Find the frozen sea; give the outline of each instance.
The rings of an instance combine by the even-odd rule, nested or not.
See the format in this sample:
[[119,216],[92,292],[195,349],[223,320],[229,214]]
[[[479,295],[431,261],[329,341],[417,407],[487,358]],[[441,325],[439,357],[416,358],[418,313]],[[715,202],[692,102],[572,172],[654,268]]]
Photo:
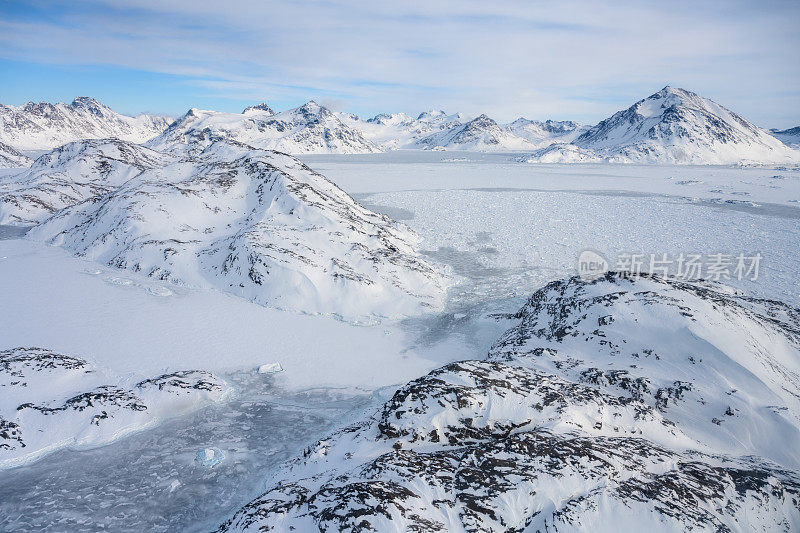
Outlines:
[[[453,359],[480,358],[509,323],[495,315],[516,311],[530,292],[551,280],[574,274],[578,253],[589,248],[611,258],[621,254],[761,254],[759,278],[725,281],[752,294],[800,304],[800,171],[776,168],[603,165],[541,165],[516,162],[514,155],[449,152],[397,152],[356,156],[304,156],[303,160],[369,207],[403,222],[423,236],[423,254],[455,278],[444,313],[367,326],[268,309],[219,293],[173,287],[70,257],[62,250],[24,241],[21,230],[0,227],[0,347],[41,346],[88,358],[121,374],[199,367],[216,372],[236,388],[232,398],[97,449],[58,451],[35,463],[0,472],[0,529],[7,531],[163,531],[211,529],[263,489],[272,470],[329,431],[357,418],[404,382]],[[203,467],[194,457],[207,447],[219,450],[225,458],[215,467]],[[285,371],[275,375],[258,375],[256,367],[278,361]]]

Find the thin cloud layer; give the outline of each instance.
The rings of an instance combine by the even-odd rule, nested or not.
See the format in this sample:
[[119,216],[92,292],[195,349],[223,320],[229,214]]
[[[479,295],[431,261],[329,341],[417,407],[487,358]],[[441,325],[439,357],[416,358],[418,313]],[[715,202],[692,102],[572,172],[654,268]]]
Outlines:
[[[800,36],[796,30],[800,6],[797,2],[686,2],[658,3],[616,2],[610,7],[591,2],[393,2],[333,1],[256,2],[237,0],[223,2],[133,1],[80,1],[45,1],[33,6],[7,2],[0,8],[0,58],[49,65],[96,65],[178,76],[173,91],[184,93],[187,108],[196,97],[220,102],[219,107],[260,100],[289,104],[313,98],[341,101],[345,110],[368,114],[383,111],[417,112],[434,106],[474,114],[485,112],[505,121],[522,114],[534,118],[569,118],[593,122],[667,84],[686,87],[710,97],[764,126],[789,126],[800,122]],[[159,108],[159,102],[141,102],[142,107]]]

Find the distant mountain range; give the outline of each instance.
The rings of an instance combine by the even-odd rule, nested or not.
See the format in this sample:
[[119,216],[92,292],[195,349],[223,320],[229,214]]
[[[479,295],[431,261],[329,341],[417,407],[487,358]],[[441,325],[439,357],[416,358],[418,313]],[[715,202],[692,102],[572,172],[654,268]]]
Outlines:
[[780,130],[774,129],[770,130],[771,134],[789,146],[800,147],[800,126],[795,127],[784,130]]
[[129,117],[118,113],[90,98],[80,97],[69,104],[29,103],[20,107],[0,106],[0,167],[29,165],[27,157],[75,140],[113,138],[143,144],[158,151],[176,154],[198,153],[214,141],[227,140],[244,143],[255,148],[297,154],[361,154],[403,149],[528,152],[523,161],[546,163],[580,163],[585,162],[699,164],[781,163],[800,161],[800,130],[766,131],[712,101],[684,89],[667,87],[591,127],[570,121],[538,121],[520,118],[503,125],[484,114],[474,118],[433,109],[414,117],[403,113],[380,114],[366,120],[349,113],[335,112],[312,101],[296,108],[277,113],[265,103],[247,107],[241,114],[192,109],[175,121],[152,115]]
[[265,104],[246,108],[242,114],[225,113],[193,109],[170,125],[166,130],[146,144],[158,150],[201,151],[213,141],[222,140],[231,140],[247,144],[256,148],[280,151],[293,154],[314,153],[369,153],[382,151],[356,129],[349,127],[332,111],[311,101],[297,108],[276,113]]
[[0,105],[0,142],[20,151],[35,151],[48,150],[76,140],[113,137],[132,142],[143,143],[161,132],[173,121],[167,117],[143,114],[136,117],[130,117],[116,112],[92,98],[80,97],[69,103],[35,103],[31,102],[19,107]]

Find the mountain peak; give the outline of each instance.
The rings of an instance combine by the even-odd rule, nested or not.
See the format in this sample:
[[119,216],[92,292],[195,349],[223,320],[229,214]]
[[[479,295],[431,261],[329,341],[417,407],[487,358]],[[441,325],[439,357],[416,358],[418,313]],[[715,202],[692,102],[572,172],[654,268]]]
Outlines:
[[79,111],[83,110],[101,118],[105,117],[107,115],[113,115],[114,111],[97,100],[90,97],[82,96],[74,99],[69,106],[71,108]]
[[626,161],[708,164],[734,164],[744,160],[778,162],[794,160],[797,156],[776,139],[736,114],[711,100],[685,89],[667,86],[661,90],[602,121],[575,139],[574,144],[580,148],[595,151],[601,159],[621,158]]
[[436,109],[432,109],[427,111],[420,113],[416,120],[422,120],[441,117],[446,116],[446,112],[442,110]]
[[275,115],[275,111],[271,108],[269,106],[265,101],[261,103],[256,105],[246,107],[242,112],[242,114],[246,114],[250,112],[265,112],[271,115]]
[[82,106],[91,107],[106,107],[100,102],[96,99],[91,97],[83,96],[79,96],[74,99],[71,104],[74,107]]
[[691,91],[677,87],[673,87],[668,85],[644,100],[662,100],[671,98],[675,98],[679,101],[674,103],[680,103],[695,102],[706,100],[706,99]]
[[331,114],[330,110],[323,106],[317,103],[313,100],[311,100],[300,107],[296,110],[305,115],[312,115],[327,116]]
[[313,100],[310,100],[302,106],[300,107],[303,109],[314,110],[318,110],[323,108],[323,106],[322,106]]

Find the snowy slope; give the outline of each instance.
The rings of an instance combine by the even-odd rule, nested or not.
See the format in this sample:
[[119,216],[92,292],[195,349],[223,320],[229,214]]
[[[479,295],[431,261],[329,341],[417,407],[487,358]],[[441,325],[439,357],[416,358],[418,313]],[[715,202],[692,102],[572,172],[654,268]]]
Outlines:
[[0,143],[0,168],[5,168],[28,167],[32,162],[32,160],[12,147],[2,143]]
[[0,351],[0,383],[3,393],[0,397],[0,469],[26,463],[62,447],[89,447],[104,444],[130,433],[154,424],[161,419],[176,416],[223,398],[231,389],[215,375],[202,371],[178,371],[142,380],[121,379],[85,360],[40,348],[19,347]]
[[532,143],[505,130],[492,119],[484,114],[464,124],[458,124],[439,132],[423,137],[414,143],[416,147],[428,149],[438,148],[462,150],[487,151],[519,150],[530,149],[534,147]]
[[420,257],[415,248],[418,238],[408,229],[359,205],[339,188],[289,155],[260,150],[233,142],[216,141],[190,159],[164,161],[164,165],[141,172],[120,187],[60,211],[28,233],[28,238],[59,245],[74,253],[108,265],[179,284],[215,288],[270,306],[314,313],[331,313],[354,319],[372,315],[401,316],[440,307],[443,294],[442,279]]
[[562,143],[568,143],[573,141],[577,137],[586,131],[589,127],[577,123],[572,121],[554,121],[552,120],[540,121],[531,120],[521,117],[504,126],[507,131],[532,143],[537,147],[545,147],[557,142]]
[[581,150],[566,145],[533,154],[533,159],[541,158],[546,162],[583,162],[593,157],[598,161],[680,164],[788,163],[800,161],[800,152],[785,145],[766,131],[751,124],[741,117],[716,103],[689,91],[669,86],[601,122],[576,138],[572,143]]
[[39,157],[28,169],[0,180],[0,224],[19,225],[31,225],[37,223],[59,210],[112,190],[145,170],[156,168],[174,160],[172,156],[159,153],[136,144],[116,139],[78,141],[66,144]]
[[165,117],[144,114],[134,117],[119,114],[96,100],[88,97],[78,97],[71,104],[61,103],[36,103],[30,102],[20,107],[0,105],[0,141],[19,150],[48,150],[69,142],[85,139],[96,139],[114,137],[138,143],[144,142],[162,132],[172,120]]
[[311,153],[370,153],[381,151],[360,133],[347,125],[335,114],[326,108],[311,101],[300,107],[275,114],[266,104],[250,107],[240,114],[192,109],[172,124],[160,135],[148,143],[149,147],[162,151],[170,150],[181,152],[200,151],[215,140],[230,140],[244,143],[257,148],[296,154]]
[[248,504],[220,527],[222,531],[255,531],[262,527],[284,530],[339,530],[512,531],[727,530],[792,531],[800,527],[800,311],[776,302],[735,294],[723,286],[647,277],[633,281],[611,274],[588,284],[576,278],[554,282],[536,292],[514,318],[519,321],[494,344],[487,360],[451,363],[402,387],[375,414],[316,443],[275,475],[268,491]]

